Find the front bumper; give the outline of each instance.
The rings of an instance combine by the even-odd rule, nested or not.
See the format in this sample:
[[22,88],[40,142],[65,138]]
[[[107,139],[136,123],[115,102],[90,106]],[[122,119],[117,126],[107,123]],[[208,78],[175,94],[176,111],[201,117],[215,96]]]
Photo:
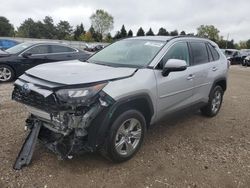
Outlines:
[[12,95],[12,99],[24,104],[31,115],[27,120],[27,126],[31,131],[38,122],[41,126],[38,136],[38,139],[49,149],[55,153],[61,158],[64,159],[71,155],[83,152],[94,152],[103,141],[103,134],[99,138],[99,133],[107,132],[102,127],[105,118],[108,117],[110,107],[115,102],[112,98],[102,91],[87,104],[74,106],[70,106],[60,103],[53,92],[48,95],[44,96],[44,93],[50,93],[45,91],[42,94],[37,91],[32,90],[28,92],[23,92],[21,86],[16,84]]

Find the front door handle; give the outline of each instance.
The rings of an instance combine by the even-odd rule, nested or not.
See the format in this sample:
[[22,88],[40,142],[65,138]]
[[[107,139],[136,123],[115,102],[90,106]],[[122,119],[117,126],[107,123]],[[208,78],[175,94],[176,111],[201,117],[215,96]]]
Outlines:
[[217,67],[213,67],[212,70],[213,71],[217,71],[218,70]]
[[187,78],[187,80],[192,80],[195,76],[196,75],[190,74]]

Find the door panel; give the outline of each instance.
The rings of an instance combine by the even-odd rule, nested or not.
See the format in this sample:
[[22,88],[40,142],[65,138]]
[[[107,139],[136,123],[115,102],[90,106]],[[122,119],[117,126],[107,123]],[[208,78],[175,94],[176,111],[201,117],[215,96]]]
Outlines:
[[162,70],[155,70],[156,79],[158,88],[157,87],[158,93],[158,114],[159,118],[163,117],[166,114],[179,109],[184,108],[189,105],[193,103],[193,85],[194,87],[193,78],[194,80],[193,68],[190,64],[190,56],[188,47],[187,42],[177,42],[172,45],[168,50],[157,67],[161,68],[165,66],[163,65],[168,62],[169,59],[176,59],[185,60],[188,66],[186,70],[178,72],[172,72],[166,77],[162,77]]
[[170,73],[167,77],[163,77],[161,73],[161,70],[155,70],[156,80],[157,80],[158,92],[158,114],[159,118],[163,117],[164,115],[168,113],[185,107],[192,103],[193,99],[192,100],[193,94],[193,80],[192,76],[193,72],[192,67],[188,67],[185,71],[178,72],[174,72]]

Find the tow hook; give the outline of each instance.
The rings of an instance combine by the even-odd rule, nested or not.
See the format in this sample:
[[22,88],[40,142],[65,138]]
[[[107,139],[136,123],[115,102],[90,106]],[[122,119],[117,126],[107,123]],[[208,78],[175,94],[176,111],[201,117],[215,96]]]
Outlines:
[[26,166],[30,164],[33,154],[38,137],[40,130],[41,126],[41,122],[37,121],[33,123],[35,124],[34,125],[30,131],[20,151],[13,167],[15,170],[19,170],[22,169],[23,166]]

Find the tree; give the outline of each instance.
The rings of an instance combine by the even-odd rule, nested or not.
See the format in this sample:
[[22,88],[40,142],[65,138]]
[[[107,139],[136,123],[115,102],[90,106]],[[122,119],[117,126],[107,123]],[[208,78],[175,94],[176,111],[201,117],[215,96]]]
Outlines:
[[246,41],[246,48],[250,49],[250,39]]
[[170,36],[178,36],[178,32],[179,31],[175,30],[170,32]]
[[103,36],[109,32],[113,29],[114,20],[112,16],[107,12],[103,10],[99,9],[100,10],[95,10],[97,11],[93,14],[92,14],[90,18],[91,22],[92,25],[96,32],[101,34]]
[[127,36],[128,37],[133,37],[133,33],[132,30],[129,30]]
[[22,23],[18,29],[17,35],[21,37],[34,38],[39,38],[40,32],[39,34],[36,26],[37,26],[36,22],[34,22],[34,20],[30,18],[27,19]]
[[247,42],[245,41],[240,41],[239,44],[239,48],[242,49],[247,49]]
[[94,41],[99,42],[101,42],[103,37],[102,34],[99,33],[95,31],[94,27],[91,25],[90,29],[89,27],[89,32],[90,32],[92,36]]
[[185,31],[181,31],[180,35],[186,35],[186,32]]
[[147,31],[146,36],[154,36],[154,34],[151,28],[150,28],[148,32]]
[[159,30],[157,35],[162,36],[169,36],[169,32],[164,28],[161,27]]
[[119,31],[117,31],[113,38],[116,40],[123,38],[121,36],[121,32]]
[[49,39],[55,39],[56,37],[56,26],[55,28],[54,23],[52,17],[46,16],[43,21],[44,23],[44,28],[46,32],[44,34],[44,38]]
[[104,41],[108,43],[112,43],[113,41],[112,37],[110,33],[108,33],[104,39]]
[[122,25],[122,27],[120,31],[120,34],[121,38],[126,38],[127,36],[127,32],[124,25]]
[[8,19],[4,17],[0,16],[0,36],[13,36],[14,34],[14,27],[10,24]]
[[145,33],[143,29],[141,28],[143,27],[140,27],[137,32],[137,36],[145,36]]
[[219,35],[219,33],[220,31],[212,25],[201,25],[201,26],[197,28],[197,35],[200,37],[208,38],[209,39],[215,41],[213,42],[218,42],[220,38]]
[[92,35],[90,31],[86,32],[86,33],[81,35],[80,38],[81,41],[89,42],[93,42],[94,40]]
[[62,39],[66,39],[70,37],[72,32],[72,27],[69,23],[68,21],[61,21],[57,24],[56,28],[56,32],[57,38],[61,40]]
[[74,32],[74,40],[79,40],[79,38],[83,33],[83,35],[87,32],[85,32],[83,24],[81,22],[81,24],[76,26],[76,28]]

